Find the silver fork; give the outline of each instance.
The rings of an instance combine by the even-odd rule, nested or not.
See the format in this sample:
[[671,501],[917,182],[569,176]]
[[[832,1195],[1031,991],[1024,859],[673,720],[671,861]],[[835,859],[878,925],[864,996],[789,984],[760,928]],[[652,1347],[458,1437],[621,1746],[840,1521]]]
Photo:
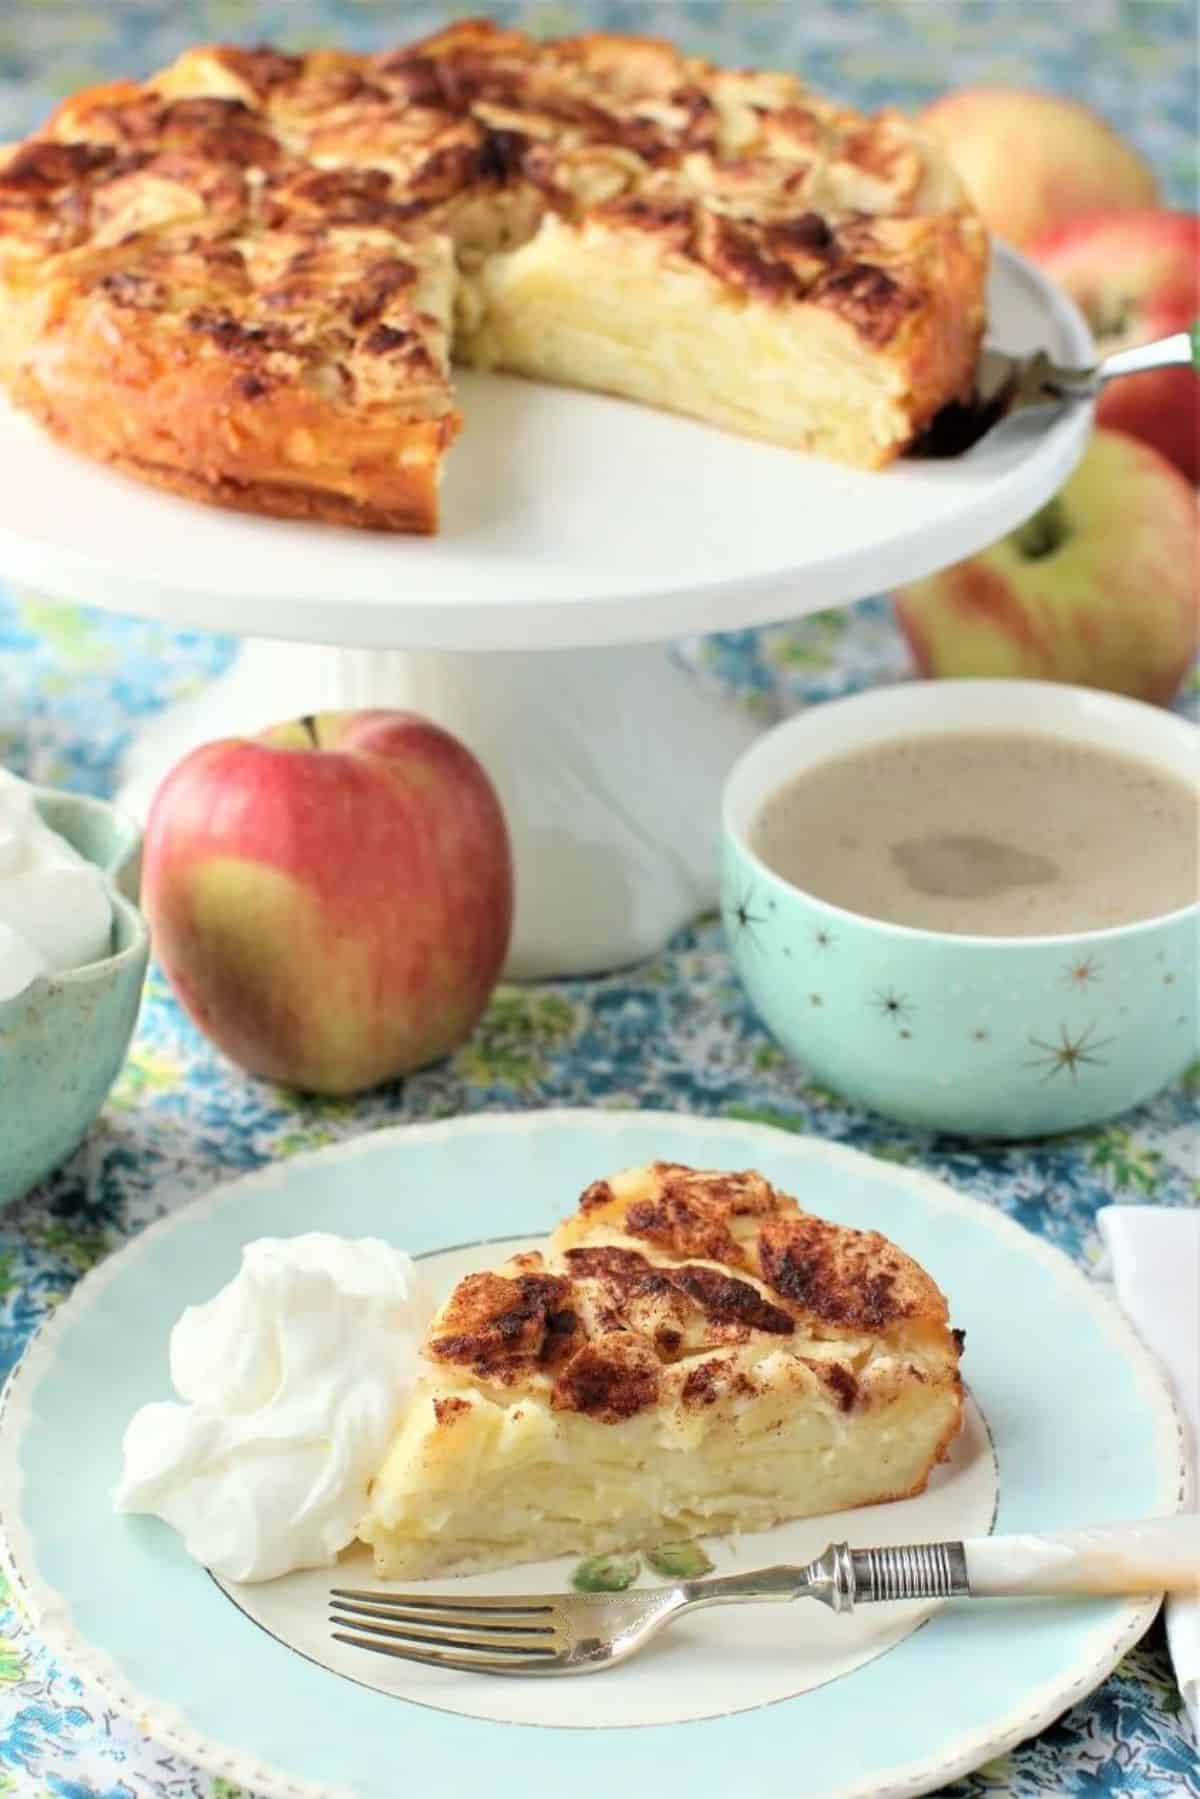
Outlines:
[[975,444],[1002,419],[1025,408],[1057,401],[1095,398],[1110,381],[1164,367],[1189,366],[1200,374],[1200,319],[1188,330],[1110,355],[1092,367],[1072,368],[1057,365],[1043,349],[1023,358],[985,347],[980,354],[974,397],[967,403],[955,403],[943,409],[918,447],[920,454],[937,457],[958,454]]
[[693,1581],[617,1594],[544,1594],[492,1597],[391,1591],[387,1588],[332,1590],[334,1639],[363,1650],[443,1669],[496,1675],[557,1676],[598,1672],[638,1653],[670,1622],[707,1606],[814,1598],[839,1614],[863,1604],[883,1601],[1044,1594],[1200,1592],[1200,1516],[1190,1515],[1048,1535],[1007,1536],[884,1548],[855,1549],[836,1543],[806,1566],[776,1566],[737,1576]]

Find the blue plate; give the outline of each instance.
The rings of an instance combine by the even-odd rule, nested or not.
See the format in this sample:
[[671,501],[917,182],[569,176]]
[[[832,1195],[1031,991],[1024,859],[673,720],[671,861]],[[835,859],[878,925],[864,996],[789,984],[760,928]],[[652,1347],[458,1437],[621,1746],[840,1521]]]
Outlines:
[[[1109,1600],[956,1603],[850,1672],[773,1702],[756,1693],[755,1651],[727,1638],[728,1705],[699,1719],[689,1697],[690,1643],[602,1679],[651,1680],[688,1722],[652,1722],[633,1705],[627,1722],[588,1728],[588,1699],[603,1683],[471,1681],[488,1699],[380,1692],[311,1661],[249,1618],[156,1521],[115,1517],[110,1507],[124,1427],[137,1405],[168,1395],[168,1333],[184,1306],[207,1298],[236,1271],[243,1245],[256,1237],[319,1230],[386,1237],[420,1255],[548,1230],[595,1177],[654,1157],[726,1168],[755,1166],[811,1209],[840,1222],[882,1229],[923,1262],[949,1295],[955,1323],[967,1330],[966,1372],[999,1462],[998,1531],[1047,1529],[1178,1511],[1187,1492],[1179,1421],[1153,1364],[1117,1311],[1060,1253],[998,1213],[924,1175],[835,1146],[737,1122],[598,1110],[483,1117],[381,1131],[234,1182],[146,1232],[84,1280],[38,1335],[5,1390],[0,1432],[3,1551],[14,1593],[57,1653],[169,1748],[269,1799],[435,1799],[485,1791],[490,1798],[648,1799],[668,1785],[694,1799],[869,1799],[930,1791],[1036,1731],[1103,1678],[1150,1623],[1156,1602]],[[888,1540],[884,1507],[853,1517],[858,1541]],[[749,1537],[739,1547],[745,1566],[775,1558]],[[530,1711],[533,1686],[546,1695],[544,1717]],[[551,1696],[572,1690],[571,1716]]]

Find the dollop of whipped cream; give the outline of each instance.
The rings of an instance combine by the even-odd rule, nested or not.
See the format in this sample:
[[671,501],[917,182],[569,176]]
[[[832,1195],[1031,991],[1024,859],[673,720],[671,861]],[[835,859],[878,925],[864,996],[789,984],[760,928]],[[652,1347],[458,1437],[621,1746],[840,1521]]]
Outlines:
[[40,819],[30,786],[7,770],[0,769],[0,1001],[14,997],[41,975],[69,970],[109,955],[114,916],[102,873]]
[[432,1309],[416,1267],[407,1255],[383,1241],[314,1233],[287,1239],[263,1238],[245,1247],[240,1272],[213,1300],[184,1311],[170,1336],[170,1378],[183,1403],[146,1404],[130,1421],[123,1443],[123,1475],[113,1497],[117,1512],[155,1513],[180,1532],[191,1555],[228,1581],[262,1581],[302,1568],[330,1565],[355,1536],[367,1504],[368,1484],[381,1466],[414,1383],[422,1332]]

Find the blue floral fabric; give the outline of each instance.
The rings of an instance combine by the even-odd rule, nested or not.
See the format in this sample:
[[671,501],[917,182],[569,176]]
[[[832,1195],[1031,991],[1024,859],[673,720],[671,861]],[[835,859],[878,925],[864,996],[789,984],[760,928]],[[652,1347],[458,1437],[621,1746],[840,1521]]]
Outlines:
[[[750,1117],[825,1135],[901,1161],[918,1161],[1058,1244],[1087,1267],[1098,1259],[1095,1211],[1109,1201],[1199,1204],[1198,1064],[1175,1089],[1111,1127],[1040,1145],[985,1148],[917,1135],[874,1119],[815,1086],[764,1035],[739,992],[715,921],[703,921],[642,966],[605,978],[499,991],[476,1037],[446,1063],[359,1102],[304,1101],[238,1074],[194,1031],[153,969],[132,1055],[100,1120],[66,1167],[0,1218],[0,1377],[80,1274],[146,1224],[231,1174],[392,1121],[559,1104],[634,1105]],[[1190,0],[651,0],[493,0],[492,15],[544,31],[593,26],[663,32],[721,60],[803,69],[817,85],[863,104],[915,103],[973,80],[1057,88],[1093,102],[1151,158],[1173,203],[1194,204],[1195,16]],[[114,788],[123,751],[140,722],[220,672],[233,652],[229,640],[87,611],[0,585],[0,762],[39,781],[105,794]],[[108,0],[0,0],[0,142],[29,130],[59,96],[84,83],[151,70],[196,40],[271,40],[292,48],[332,39],[365,48],[414,36],[465,9],[409,0]],[[0,1794],[42,1799],[253,1799],[169,1755],[51,1659],[0,1593]],[[1043,1735],[946,1790],[960,1799],[1001,1793],[1024,1799],[1200,1799],[1200,1777],[1158,1626],[1115,1674]],[[885,601],[877,600],[769,630],[690,643],[679,651],[754,705],[793,706],[906,674],[908,662]]]

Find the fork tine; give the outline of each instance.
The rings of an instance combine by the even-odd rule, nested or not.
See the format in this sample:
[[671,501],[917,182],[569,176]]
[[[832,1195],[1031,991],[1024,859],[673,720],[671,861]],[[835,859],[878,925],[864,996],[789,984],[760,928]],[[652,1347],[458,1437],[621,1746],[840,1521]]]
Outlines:
[[486,1633],[499,1636],[550,1637],[554,1635],[553,1625],[532,1618],[527,1622],[504,1621],[491,1622],[492,1614],[482,1613],[476,1618],[462,1612],[419,1611],[410,1612],[336,1600],[331,1600],[331,1608],[337,1612],[339,1621],[345,1622],[354,1619],[377,1620],[416,1625],[439,1630],[445,1627]]
[[367,1632],[373,1638],[417,1643],[432,1647],[484,1652],[499,1657],[524,1656],[541,1658],[555,1654],[550,1645],[524,1641],[519,1643],[459,1635],[446,1630],[416,1628],[403,1624],[381,1623],[359,1624],[335,1614],[329,1621],[335,1625],[347,1625]]
[[333,1599],[363,1601],[384,1607],[397,1607],[406,1611],[429,1610],[470,1613],[481,1612],[507,1612],[516,1614],[549,1613],[554,1609],[553,1602],[545,1596],[523,1595],[508,1597],[479,1596],[461,1600],[442,1594],[419,1594],[411,1592],[393,1592],[377,1589],[331,1589]]
[[548,1671],[550,1662],[558,1663],[559,1657],[532,1656],[524,1660],[491,1659],[486,1657],[458,1657],[385,1642],[381,1640],[351,1635],[335,1631],[332,1638],[336,1641],[375,1653],[436,1668],[462,1672],[502,1675]]

